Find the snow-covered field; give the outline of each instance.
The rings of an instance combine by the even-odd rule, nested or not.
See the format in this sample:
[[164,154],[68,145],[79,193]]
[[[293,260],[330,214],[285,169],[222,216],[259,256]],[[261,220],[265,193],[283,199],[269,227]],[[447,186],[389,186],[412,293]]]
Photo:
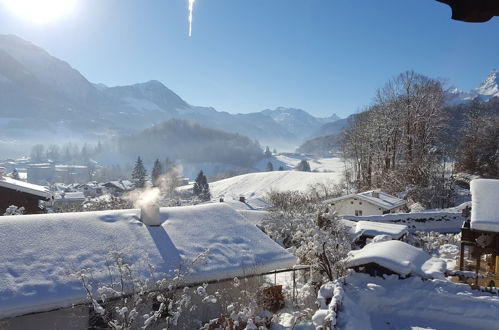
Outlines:
[[273,165],[275,171],[281,166],[286,170],[292,170],[299,164],[301,160],[307,160],[309,163],[312,171],[319,172],[332,172],[340,174],[345,170],[345,165],[342,159],[338,157],[320,158],[316,159],[303,155],[292,153],[283,153],[274,155],[269,159],[265,158],[258,163],[256,167],[260,170],[264,171],[269,160]]
[[[293,171],[274,171],[270,172],[263,172],[246,174],[210,183],[210,190],[213,198],[223,197],[228,200],[233,199],[237,199],[241,196],[245,196],[248,199],[263,198],[270,190],[283,191],[296,191],[305,192],[312,186],[319,183],[330,185],[337,183],[340,179],[340,173],[321,173]],[[180,187],[179,189],[184,190],[192,187],[192,185]]]

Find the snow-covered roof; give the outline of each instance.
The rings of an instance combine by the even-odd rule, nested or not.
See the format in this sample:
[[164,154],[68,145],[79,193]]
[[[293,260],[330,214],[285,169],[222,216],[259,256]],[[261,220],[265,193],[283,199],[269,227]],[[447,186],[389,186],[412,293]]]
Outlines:
[[85,200],[85,196],[83,192],[64,192],[60,193],[56,193],[55,196],[55,201],[83,201]]
[[0,176],[0,186],[3,187],[15,190],[38,196],[43,198],[48,199],[52,198],[52,194],[48,188],[43,186],[37,185],[14,179],[4,176]]
[[367,221],[360,221],[356,223],[355,234],[370,237],[374,237],[378,235],[388,235],[392,237],[392,239],[399,239],[404,235],[408,233],[408,229],[406,225],[391,224],[375,222]]
[[471,221],[471,228],[473,229],[485,231],[499,232],[499,180],[489,179],[477,179],[471,181],[470,187],[472,196]]
[[404,200],[381,191],[373,190],[355,194],[351,194],[332,199],[328,201],[332,203],[343,200],[353,198],[357,198],[364,201],[372,204],[387,210],[389,210],[405,205],[407,202]]
[[[0,217],[0,318],[64,307],[83,302],[87,297],[79,280],[71,275],[84,268],[92,272],[92,277],[102,285],[109,282],[107,263],[112,263],[109,253],[119,253],[132,268],[136,277],[150,278],[151,265],[157,274],[155,278],[173,276],[173,271],[182,265],[193,270],[184,276],[187,283],[196,283],[262,273],[293,266],[296,259],[233,209],[221,203],[204,205],[168,208],[161,208],[160,213],[162,224],[156,227],[146,226],[139,220],[140,210],[135,209],[127,210]],[[206,250],[206,255],[200,262],[190,266],[187,264]]]
[[363,249],[350,252],[345,260],[346,266],[348,268],[365,265],[370,263],[374,263],[380,266],[390,270],[400,275],[405,276],[410,274],[420,276],[426,278],[443,278],[443,274],[446,268],[446,262],[440,259],[432,257],[427,253],[422,250],[403,242],[394,240],[367,244]]
[[104,184],[104,186],[110,187],[108,186],[113,186],[124,191],[131,190],[132,190],[134,186],[132,182],[128,180],[121,180],[117,181],[111,181]]

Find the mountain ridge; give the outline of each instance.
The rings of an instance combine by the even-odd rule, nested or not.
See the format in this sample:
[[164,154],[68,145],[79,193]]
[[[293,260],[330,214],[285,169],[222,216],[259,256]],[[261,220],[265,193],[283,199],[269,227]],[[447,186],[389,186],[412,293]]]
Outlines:
[[[297,115],[309,118],[312,124],[300,130],[295,129],[287,122],[276,121],[273,116],[263,111],[246,114],[235,114],[218,111],[211,107],[191,105],[159,81],[155,80],[129,85],[109,87],[103,84],[91,82],[69,64],[51,55],[42,48],[13,35],[0,35],[0,108],[3,112],[0,116],[0,137],[14,137],[20,139],[29,134],[22,127],[24,122],[31,120],[37,121],[28,128],[42,135],[67,130],[87,137],[96,137],[109,136],[131,131],[139,131],[157,123],[175,118],[194,121],[200,124],[217,129],[241,134],[279,148],[279,144],[296,144],[301,142],[304,136],[313,132],[318,124],[335,118],[316,118],[303,110],[289,112],[290,117]],[[291,122],[299,123],[300,119],[289,118]],[[283,114],[285,108],[279,108]]]

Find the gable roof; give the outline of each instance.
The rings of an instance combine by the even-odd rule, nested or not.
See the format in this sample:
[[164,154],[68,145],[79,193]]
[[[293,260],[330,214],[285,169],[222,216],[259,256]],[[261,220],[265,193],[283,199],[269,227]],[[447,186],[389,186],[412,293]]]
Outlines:
[[47,187],[29,183],[4,176],[0,176],[0,186],[6,188],[38,196],[47,200],[51,199],[53,195]]
[[134,185],[131,181],[127,180],[120,180],[118,181],[110,181],[104,184],[102,184],[106,187],[114,187],[119,189],[123,191],[132,190],[134,186]]
[[370,190],[372,191],[368,191],[356,194],[351,194],[332,199],[327,202],[335,202],[347,199],[353,198],[357,198],[364,201],[372,204],[382,208],[386,210],[390,210],[404,205],[408,202],[404,200],[383,192],[375,190]]
[[499,180],[489,179],[477,179],[471,181],[470,186],[472,197],[471,220],[470,225],[472,229],[495,232],[499,232]]
[[186,284],[225,279],[263,273],[293,266],[297,259],[290,254],[231,208],[221,203],[196,206],[161,208],[160,213],[162,224],[156,227],[146,226],[139,219],[141,210],[133,209],[127,210],[0,217],[0,318],[66,307],[86,301],[86,294],[80,281],[72,275],[84,268],[90,270],[93,278],[101,284],[108,284],[110,280],[107,265],[110,253],[119,253],[132,267],[135,276],[150,280],[151,265],[155,270],[155,278],[173,277],[175,269],[199,256],[202,252],[208,251],[203,261],[192,266],[192,271],[185,275]]

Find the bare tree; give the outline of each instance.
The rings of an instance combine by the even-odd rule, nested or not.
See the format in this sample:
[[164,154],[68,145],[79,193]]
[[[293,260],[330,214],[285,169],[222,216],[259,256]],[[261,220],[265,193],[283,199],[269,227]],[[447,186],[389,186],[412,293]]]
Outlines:
[[353,170],[351,176],[359,189],[381,188],[390,192],[395,192],[405,190],[409,187],[430,187],[434,178],[442,175],[442,164],[445,159],[446,148],[442,141],[447,129],[447,123],[446,112],[443,107],[444,101],[444,90],[440,81],[423,76],[412,71],[407,71],[392,79],[381,89],[377,93],[374,104],[361,113],[357,114],[349,129],[344,132],[343,147],[344,155]]

